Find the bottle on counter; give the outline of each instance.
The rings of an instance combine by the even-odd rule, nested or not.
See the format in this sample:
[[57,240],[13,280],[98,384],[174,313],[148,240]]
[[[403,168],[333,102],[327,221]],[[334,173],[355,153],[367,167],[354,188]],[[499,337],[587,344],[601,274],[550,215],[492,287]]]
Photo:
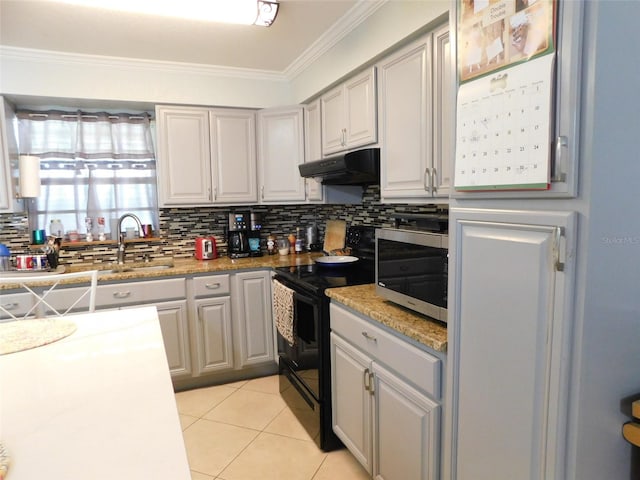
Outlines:
[[303,253],[304,249],[304,237],[302,228],[298,227],[297,226],[296,233],[296,238],[295,243],[294,250],[296,254],[300,254]]
[[288,236],[288,239],[290,248],[289,252],[292,254],[295,253],[295,249],[296,237],[293,233]]
[[58,238],[63,238],[64,232],[63,226],[60,220],[58,219],[52,219],[50,223],[49,232],[50,230],[50,235],[55,237]]
[[99,217],[97,218],[98,228],[98,240],[103,242],[106,238],[105,233],[105,218],[103,217]]
[[86,237],[85,238],[87,242],[89,242],[93,241],[93,231],[92,233],[93,227],[93,219],[90,217],[86,217],[85,220],[86,233]]

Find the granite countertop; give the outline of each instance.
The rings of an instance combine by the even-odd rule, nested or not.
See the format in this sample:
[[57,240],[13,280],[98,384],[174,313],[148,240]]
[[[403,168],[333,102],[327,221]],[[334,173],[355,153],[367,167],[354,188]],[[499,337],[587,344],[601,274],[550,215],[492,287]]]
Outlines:
[[[252,257],[237,259],[232,259],[225,256],[210,260],[197,260],[193,258],[158,260],[147,263],[141,262],[129,262],[122,266],[111,264],[106,264],[106,270],[114,270],[113,272],[100,274],[100,280],[122,280],[140,278],[149,278],[163,276],[198,274],[207,273],[217,273],[236,270],[284,267],[313,264],[313,259],[323,255],[319,252],[315,253],[294,254],[285,256],[275,255],[266,255],[259,257]],[[95,269],[104,270],[100,264],[85,264],[78,266],[67,266],[67,272]],[[147,267],[162,266],[167,264],[169,268],[147,269]]]
[[[112,263],[78,264],[65,265],[59,272],[70,273],[93,270],[99,270],[99,282],[141,279],[151,279],[159,277],[188,275],[209,273],[214,274],[226,271],[298,266],[299,265],[313,265],[313,259],[323,255],[321,252],[315,252],[282,256],[278,255],[268,255],[238,259],[232,259],[226,256],[210,260],[197,260],[193,258],[178,258],[157,259],[149,262],[127,262],[123,265]],[[9,283],[0,285],[0,290],[18,288],[20,275],[15,273],[9,278],[18,280],[15,285]],[[66,284],[85,282],[84,278],[60,282]],[[33,280],[37,274],[33,272],[23,274]]]
[[[197,260],[192,258],[180,259],[171,258],[155,260],[147,263],[141,262],[126,262],[124,266],[110,263],[65,265],[65,272],[70,273],[95,269],[99,271],[99,282],[160,278],[170,276],[178,276],[204,274],[208,273],[213,274],[236,270],[267,269],[313,264],[314,258],[324,255],[320,252],[281,256],[275,255],[237,259],[221,257],[211,260]],[[402,308],[375,295],[375,284],[328,289],[326,293],[329,297],[377,321],[438,352],[447,352],[447,329],[444,324]],[[20,285],[3,284],[0,289],[16,288]],[[62,283],[77,283],[87,281],[81,278]]]
[[375,294],[375,284],[326,289],[326,295],[332,299],[343,304],[400,333],[438,352],[447,352],[447,329],[444,324],[398,306]]

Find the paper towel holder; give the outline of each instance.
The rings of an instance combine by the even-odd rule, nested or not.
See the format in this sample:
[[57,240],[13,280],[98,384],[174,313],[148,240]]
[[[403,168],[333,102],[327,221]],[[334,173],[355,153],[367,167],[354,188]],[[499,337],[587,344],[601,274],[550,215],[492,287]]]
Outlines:
[[40,158],[32,155],[19,155],[19,191],[15,196],[19,198],[37,198],[40,194]]

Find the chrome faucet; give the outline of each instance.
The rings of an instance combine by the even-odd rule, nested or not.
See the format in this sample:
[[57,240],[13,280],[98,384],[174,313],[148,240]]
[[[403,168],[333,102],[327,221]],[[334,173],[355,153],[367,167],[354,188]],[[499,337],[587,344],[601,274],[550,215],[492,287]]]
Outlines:
[[127,216],[135,220],[138,226],[140,232],[142,232],[142,225],[140,219],[135,215],[131,213],[125,213],[119,218],[117,226],[118,239],[117,258],[117,263],[120,265],[124,264],[125,258],[125,247],[124,236],[122,233],[122,225],[123,221]]

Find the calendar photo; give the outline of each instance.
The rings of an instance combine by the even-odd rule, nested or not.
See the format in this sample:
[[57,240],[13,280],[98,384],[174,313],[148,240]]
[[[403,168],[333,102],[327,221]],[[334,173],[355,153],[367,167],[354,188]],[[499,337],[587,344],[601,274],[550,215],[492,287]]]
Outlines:
[[480,77],[534,58],[538,56],[553,52],[554,17],[555,7],[554,0],[460,0],[458,42],[458,52],[459,78],[461,84]]

